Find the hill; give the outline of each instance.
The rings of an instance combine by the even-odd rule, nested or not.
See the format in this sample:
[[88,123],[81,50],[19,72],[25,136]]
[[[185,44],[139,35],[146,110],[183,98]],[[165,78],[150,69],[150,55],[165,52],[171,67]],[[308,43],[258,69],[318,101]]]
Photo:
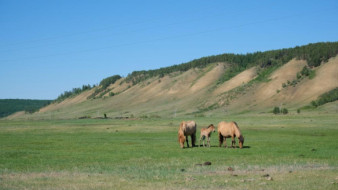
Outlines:
[[51,103],[53,101],[49,100],[38,100],[20,99],[0,99],[0,118],[8,116],[16,112],[20,111],[24,111],[30,113],[36,112],[37,111],[41,108]]
[[244,55],[232,54],[224,54],[200,58],[186,63],[169,67],[146,71],[136,71],[124,78],[117,75],[103,79],[99,86],[91,87],[76,88],[69,92],[63,94],[53,103],[43,108],[37,113],[30,115],[22,115],[14,118],[34,118],[38,119],[55,118],[103,117],[105,113],[109,117],[169,117],[182,116],[187,117],[217,115],[221,116],[225,114],[249,112],[271,112],[274,106],[285,107],[292,110],[301,108],[309,104],[323,94],[338,87],[338,42],[329,42],[327,43],[318,43],[292,48],[262,52],[250,53]]

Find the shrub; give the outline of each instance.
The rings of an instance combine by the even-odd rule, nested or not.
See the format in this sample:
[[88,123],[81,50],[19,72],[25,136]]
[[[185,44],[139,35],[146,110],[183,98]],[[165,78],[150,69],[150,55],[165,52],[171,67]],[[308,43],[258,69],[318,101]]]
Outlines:
[[311,104],[313,107],[317,107],[324,104],[338,100],[338,87],[336,87],[336,88],[330,91],[325,93],[318,97],[318,99],[311,102]]
[[102,89],[106,89],[110,84],[114,84],[115,82],[121,78],[121,76],[119,75],[113,75],[115,76],[108,77],[104,79],[100,82],[100,86],[102,86]]
[[280,108],[278,107],[274,107],[273,112],[275,114],[279,114],[280,112]]
[[285,108],[284,108],[280,111],[284,114],[288,114],[288,110]]
[[309,76],[310,74],[310,69],[306,66],[304,66],[301,72],[301,75],[305,76]]

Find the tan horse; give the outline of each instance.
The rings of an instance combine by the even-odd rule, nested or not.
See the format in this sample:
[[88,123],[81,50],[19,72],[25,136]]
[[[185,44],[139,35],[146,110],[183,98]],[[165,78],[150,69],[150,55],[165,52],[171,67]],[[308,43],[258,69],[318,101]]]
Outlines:
[[187,147],[189,147],[188,138],[188,136],[191,136],[192,146],[193,147],[195,146],[196,138],[196,132],[197,126],[195,122],[196,121],[182,121],[179,128],[178,133],[178,140],[180,144],[181,148],[184,148],[184,144],[185,140],[187,143]]
[[207,144],[209,148],[210,146],[210,137],[212,132],[215,132],[215,128],[213,124],[211,124],[206,128],[202,128],[200,134],[200,138],[199,145],[201,145],[201,141],[203,138],[203,147],[205,147],[205,138],[207,138]]
[[234,148],[236,143],[235,138],[236,136],[239,140],[239,147],[242,148],[244,143],[244,138],[236,122],[230,122],[228,123],[223,121],[218,124],[219,148],[220,147],[221,147],[224,139],[224,147],[226,147],[226,138],[232,137],[232,147]]

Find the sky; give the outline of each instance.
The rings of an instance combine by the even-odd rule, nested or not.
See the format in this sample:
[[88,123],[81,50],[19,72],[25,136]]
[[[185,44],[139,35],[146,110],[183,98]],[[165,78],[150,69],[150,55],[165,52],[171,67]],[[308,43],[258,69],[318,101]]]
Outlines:
[[0,99],[54,99],[64,92],[83,85],[91,85],[98,84],[102,79],[114,75],[126,76],[134,71],[156,69],[186,62],[202,57],[226,53],[234,53],[243,54],[261,51],[293,47],[317,42],[338,41],[338,0],[332,0],[283,0],[279,1],[263,0],[254,1],[250,0],[233,1],[227,0],[162,0],[112,0],[59,0],[55,1],[37,0],[0,0]]

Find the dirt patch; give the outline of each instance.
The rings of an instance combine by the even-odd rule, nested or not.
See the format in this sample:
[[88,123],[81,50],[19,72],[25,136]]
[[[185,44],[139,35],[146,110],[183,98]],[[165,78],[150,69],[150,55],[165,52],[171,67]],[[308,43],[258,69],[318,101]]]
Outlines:
[[86,91],[72,98],[69,98],[59,103],[53,103],[47,106],[40,109],[39,112],[40,113],[44,113],[44,112],[56,110],[67,106],[80,103],[86,101],[88,96],[90,96],[94,91],[94,89],[93,89]]
[[222,63],[218,63],[216,66],[209,71],[208,71],[200,78],[198,80],[191,88],[190,90],[193,92],[195,92],[204,89],[208,87],[210,87],[210,85],[212,85],[216,84],[218,79],[223,75],[224,71],[224,64]]
[[257,76],[256,67],[252,67],[252,68],[246,70],[240,73],[228,81],[227,81],[224,83],[214,91],[214,94],[220,94],[231,90],[237,87],[250,81],[256,77]]
[[290,94],[289,101],[294,101],[308,103],[315,99],[322,94],[331,90],[337,87],[338,87],[338,57],[336,57],[331,59],[330,58],[329,62],[322,64],[320,67],[316,69],[316,76],[312,79],[307,79],[297,88],[296,88],[294,92],[288,93]]
[[277,90],[283,89],[282,88],[282,84],[288,82],[286,81],[291,81],[296,78],[297,72],[300,72],[305,65],[306,65],[306,61],[298,60],[294,59],[283,66],[272,74],[270,78],[272,80],[267,83],[263,83],[258,87],[257,92],[255,96],[255,99],[260,99],[260,100],[269,98],[276,94]]
[[20,117],[24,115],[25,115],[25,111],[21,111],[14,113],[6,117],[6,119],[14,119],[18,117]]

